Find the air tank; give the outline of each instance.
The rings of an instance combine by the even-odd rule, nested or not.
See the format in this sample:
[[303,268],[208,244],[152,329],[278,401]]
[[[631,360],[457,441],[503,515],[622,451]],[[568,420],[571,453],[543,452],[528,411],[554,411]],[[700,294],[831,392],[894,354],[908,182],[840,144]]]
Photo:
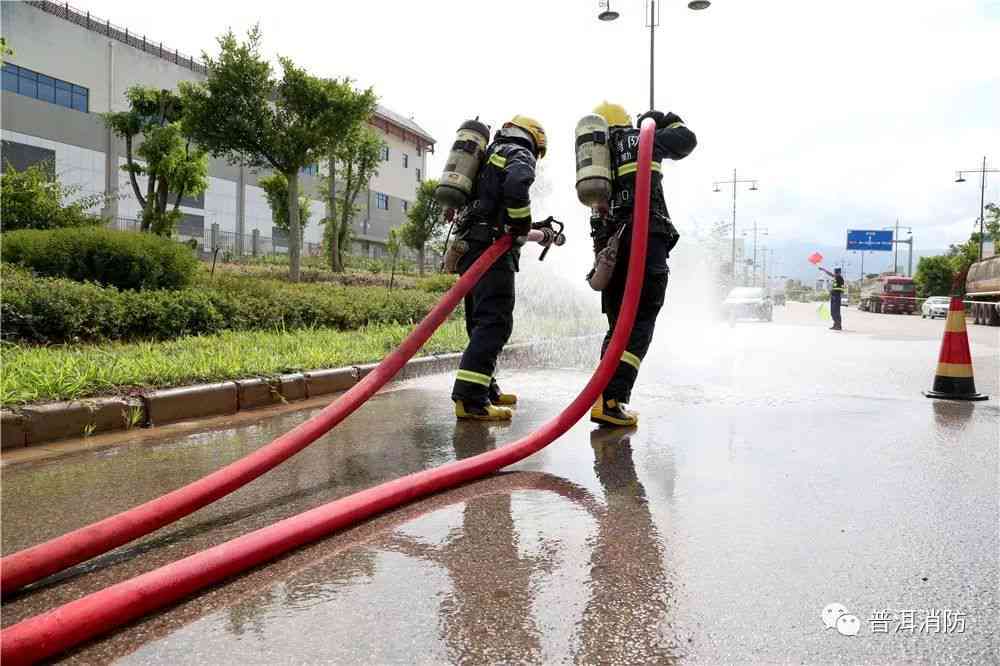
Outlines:
[[579,201],[588,207],[607,206],[611,196],[612,188],[611,158],[609,142],[609,127],[607,122],[601,115],[589,114],[580,119],[576,127],[576,188]]
[[459,129],[445,165],[444,171],[434,192],[435,199],[445,207],[458,209],[466,205],[471,194],[489,139],[490,129],[477,119],[464,121]]

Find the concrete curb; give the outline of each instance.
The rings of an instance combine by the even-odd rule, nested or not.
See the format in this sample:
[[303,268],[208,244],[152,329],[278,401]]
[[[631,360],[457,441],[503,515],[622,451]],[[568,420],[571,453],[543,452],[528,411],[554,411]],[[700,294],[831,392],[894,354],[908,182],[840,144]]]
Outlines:
[[[0,449],[7,450],[28,447],[61,439],[88,436],[95,433],[129,429],[138,426],[156,426],[178,421],[224,415],[306,399],[350,389],[378,365],[366,364],[342,368],[323,369],[268,378],[249,378],[215,383],[148,391],[135,398],[100,398],[77,401],[48,403],[0,411]],[[594,335],[584,337],[508,345],[501,356],[503,363],[534,363],[551,354],[573,348],[575,343],[593,344]],[[393,380],[402,381],[426,375],[450,372],[458,367],[461,357],[458,352],[410,359]]]

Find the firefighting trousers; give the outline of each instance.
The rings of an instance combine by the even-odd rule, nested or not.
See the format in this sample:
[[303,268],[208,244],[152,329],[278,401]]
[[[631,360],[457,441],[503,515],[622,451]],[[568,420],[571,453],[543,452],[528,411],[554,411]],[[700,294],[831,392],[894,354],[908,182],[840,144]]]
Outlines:
[[[665,260],[651,262],[647,261],[646,272],[635,321],[627,346],[612,378],[604,392],[604,399],[628,403],[642,361],[645,357],[651,343],[657,317],[664,303],[669,274]],[[602,343],[602,358],[610,341],[623,302],[628,260],[627,254],[619,255],[615,272],[610,283],[602,293],[602,308],[608,320],[609,328]],[[657,236],[650,236],[650,245],[654,246],[662,242]],[[653,257],[659,253],[650,253]]]
[[[497,359],[512,332],[515,300],[515,273],[512,262],[506,256],[500,258],[480,280],[470,293],[465,297],[465,317],[469,343],[463,354],[451,398],[464,401],[467,406],[486,406],[489,402],[490,388],[496,369]],[[463,272],[474,260],[464,257],[461,266]]]

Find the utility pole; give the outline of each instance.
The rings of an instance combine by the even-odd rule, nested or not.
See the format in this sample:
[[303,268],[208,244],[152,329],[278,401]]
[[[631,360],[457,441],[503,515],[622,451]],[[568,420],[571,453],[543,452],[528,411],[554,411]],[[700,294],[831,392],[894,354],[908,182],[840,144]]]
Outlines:
[[[979,261],[983,260],[983,249],[985,234],[985,228],[984,224],[985,218],[985,195],[986,173],[1000,173],[999,169],[987,169],[987,159],[984,155],[981,169],[975,170],[962,170],[956,172],[957,176],[955,182],[965,182],[964,174],[969,173],[981,173],[981,192],[979,226]],[[996,254],[999,248],[994,247],[994,253]]]
[[[909,226],[899,224],[898,218],[895,224],[895,229],[892,242],[893,244],[894,268],[893,273],[899,273],[898,258],[898,244],[909,244],[909,275],[912,276],[912,264],[913,228]],[[906,229],[910,237],[906,240],[898,240],[898,234],[900,229]],[[894,227],[887,227],[882,230],[892,230]]]
[[732,278],[735,285],[736,280],[736,217],[737,183],[751,183],[750,191],[758,191],[758,179],[737,179],[737,171],[734,167],[732,180],[726,181],[716,181],[713,185],[713,192],[720,192],[719,185],[728,184],[732,184],[733,188],[732,201],[732,233],[731,262]]

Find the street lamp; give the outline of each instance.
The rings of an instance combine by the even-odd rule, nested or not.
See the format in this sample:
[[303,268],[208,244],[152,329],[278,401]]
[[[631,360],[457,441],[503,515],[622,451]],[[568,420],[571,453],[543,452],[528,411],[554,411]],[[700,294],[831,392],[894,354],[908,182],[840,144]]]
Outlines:
[[[649,9],[646,15],[646,25],[650,32],[650,93],[649,110],[654,109],[654,32],[659,23],[659,14],[657,0],[647,0]],[[599,6],[601,10],[598,15],[598,19],[605,22],[615,21],[621,14],[611,8],[611,0],[599,0]],[[710,0],[691,0],[688,4],[688,8],[694,11],[703,10],[711,5]]]
[[724,184],[733,184],[732,223],[732,248],[731,252],[732,272],[732,276],[734,284],[736,280],[736,264],[735,260],[736,252],[736,196],[738,183],[751,183],[750,191],[758,191],[758,181],[755,179],[738,179],[736,169],[734,169],[732,180],[724,181],[717,181],[713,183],[713,192],[720,192],[719,185]]
[[979,261],[983,260],[984,226],[984,200],[986,177],[986,173],[1000,173],[999,169],[987,169],[986,164],[986,155],[983,158],[983,165],[981,169],[971,170],[963,170],[955,172],[957,176],[955,182],[960,183],[967,182],[963,175],[966,173],[977,173],[981,174],[981,195],[980,218]]

